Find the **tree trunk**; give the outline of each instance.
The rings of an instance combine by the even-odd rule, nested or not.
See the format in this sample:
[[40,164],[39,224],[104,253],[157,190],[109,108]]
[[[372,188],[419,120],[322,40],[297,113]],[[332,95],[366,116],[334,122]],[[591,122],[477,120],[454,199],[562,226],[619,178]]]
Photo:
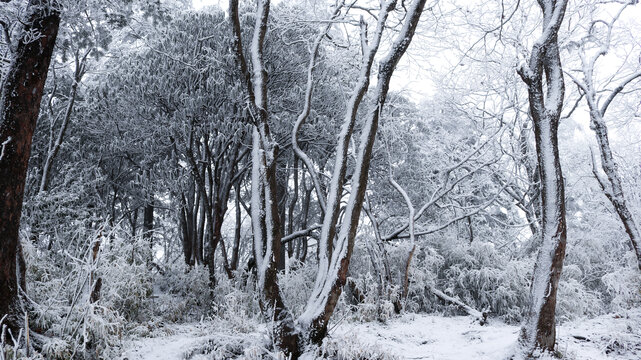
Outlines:
[[[143,212],[143,237],[151,242],[153,229],[154,211],[154,204],[152,200],[145,205]],[[150,242],[150,246],[152,245]]]
[[[16,265],[24,263],[19,242],[19,228],[27,169],[33,135],[39,113],[41,100],[49,66],[60,22],[60,15],[58,11],[47,8],[47,1],[31,0],[28,5],[30,13],[28,20],[18,37],[16,50],[2,87],[0,101],[0,194],[0,261],[0,316],[7,314],[6,324],[16,337],[24,319],[18,284],[24,285],[24,271]],[[31,39],[32,34],[41,34],[37,40]]]
[[281,249],[281,226],[278,208],[276,166],[278,155],[278,146],[272,138],[270,131],[267,95],[267,73],[264,67],[263,48],[267,27],[270,5],[269,0],[260,0],[257,6],[256,17],[251,46],[251,59],[253,74],[249,72],[243,49],[237,0],[230,0],[229,11],[234,39],[233,50],[240,69],[244,88],[248,95],[250,108],[253,114],[252,151],[252,184],[251,211],[254,255],[257,271],[257,288],[261,295],[259,300],[261,308],[273,324],[272,334],[275,347],[284,351],[293,358],[298,358],[302,352],[301,337],[295,328],[292,315],[283,302],[277,276],[277,266]]
[[611,39],[612,27],[622,12],[631,3],[624,5],[610,23],[605,23],[608,28],[607,36],[600,49],[594,56],[587,58],[584,48],[580,56],[582,64],[582,71],[584,76],[582,81],[571,75],[572,80],[576,83],[585,96],[590,116],[590,127],[595,133],[601,160],[601,167],[606,176],[605,179],[599,172],[593,155],[592,157],[593,173],[605,195],[613,206],[622,223],[630,241],[631,246],[635,253],[639,270],[641,270],[641,233],[630,209],[627,204],[621,177],[610,144],[607,126],[604,118],[607,110],[612,101],[620,94],[629,83],[641,77],[641,70],[628,76],[617,86],[610,93],[601,106],[598,105],[601,94],[596,88],[594,78],[595,62],[602,56],[608,53]]
[[[254,240],[254,253],[257,265],[258,282],[262,308],[267,311],[273,323],[272,335],[275,346],[293,358],[298,358],[306,342],[320,344],[327,333],[327,325],[336,305],[346,278],[368,178],[368,172],[381,109],[385,101],[391,76],[400,58],[408,47],[425,4],[426,0],[417,0],[409,7],[403,27],[380,66],[376,101],[364,127],[352,182],[351,192],[340,231],[335,231],[341,210],[340,203],[347,166],[347,154],[359,106],[368,88],[371,69],[380,42],[387,17],[395,8],[397,0],[388,0],[381,9],[373,39],[368,42],[365,22],[361,23],[363,49],[365,54],[359,79],[349,105],[339,137],[336,159],[319,245],[320,255],[318,274],[312,295],[303,314],[298,319],[298,327],[294,324],[291,314],[282,301],[276,271],[282,238],[277,195],[276,162],[278,154],[278,147],[270,135],[267,93],[267,76],[263,61],[263,47],[269,11],[269,0],[260,0],[258,4],[251,51],[253,75],[248,70],[243,51],[237,0],[230,0],[229,12],[234,36],[233,49],[238,62],[254,119],[252,150],[252,225]],[[333,243],[334,238],[338,233],[337,242]]]
[[[327,334],[327,326],[337,303],[346,280],[349,263],[353,249],[355,236],[363,205],[368,178],[368,172],[377,130],[379,118],[386,99],[391,78],[398,62],[408,48],[423,10],[426,0],[417,0],[408,7],[404,24],[386,56],[380,61],[375,102],[366,119],[362,132],[351,182],[350,196],[346,206],[342,223],[337,233],[334,228],[338,214],[332,213],[337,210],[334,205],[337,200],[336,186],[344,180],[336,175],[344,175],[343,164],[337,163],[346,160],[337,155],[335,169],[332,179],[332,184],[327,203],[327,208],[319,245],[324,246],[320,253],[321,259],[319,270],[313,290],[304,312],[298,319],[300,326],[308,331],[310,342],[320,345]],[[373,61],[387,16],[396,7],[396,1],[388,1],[382,6],[374,38],[365,63]],[[333,252],[328,254],[334,235],[337,234]],[[349,117],[345,121],[341,136],[348,129]],[[361,76],[369,76],[367,71]],[[344,139],[340,138],[339,147]]]
[[188,211],[186,207],[186,203],[184,200],[184,195],[181,194],[181,208],[179,211],[179,223],[181,234],[185,264],[193,266],[192,259],[192,240],[190,234],[188,216]]
[[622,223],[637,258],[637,264],[640,271],[641,269],[641,235],[634,218],[626,202],[622,182],[618,172],[617,167],[609,142],[607,128],[603,118],[596,108],[590,112],[591,118],[591,123],[595,133],[601,156],[601,166],[608,179],[603,179],[595,169],[594,173],[604,193],[614,208]]
[[241,229],[242,223],[240,203],[240,180],[234,185],[235,193],[235,221],[234,242],[232,252],[232,257],[230,267],[232,271],[237,270],[238,266],[239,255],[241,236]]
[[[91,50],[89,50],[84,55],[81,60],[78,52],[75,53],[75,68],[71,90],[68,98],[68,102],[60,129],[55,140],[51,139],[46,160],[43,166],[41,182],[39,188],[39,192],[43,192],[48,190],[49,184],[51,177],[51,171],[55,160],[61,147],[63,141],[69,124],[77,95],[78,85],[84,75],[87,57]],[[52,123],[51,135],[53,136],[53,125]]]
[[526,357],[536,357],[542,352],[550,352],[554,350],[556,336],[555,323],[556,296],[565,254],[567,231],[565,217],[565,193],[558,148],[558,128],[564,97],[565,88],[557,38],[558,30],[562,22],[567,1],[539,1],[543,14],[543,34],[534,45],[527,67],[522,67],[519,72],[528,89],[530,112],[533,118],[538,162],[541,181],[541,246],[536,260],[528,310],[525,316],[519,340],[520,350]]

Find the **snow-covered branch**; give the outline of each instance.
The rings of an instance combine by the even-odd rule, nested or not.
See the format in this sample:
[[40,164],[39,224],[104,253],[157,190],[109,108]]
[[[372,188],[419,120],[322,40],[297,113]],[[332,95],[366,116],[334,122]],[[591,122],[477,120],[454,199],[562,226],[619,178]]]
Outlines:
[[296,121],[293,128],[291,141],[294,152],[303,162],[308,170],[317,194],[317,198],[322,211],[326,212],[325,195],[322,190],[318,174],[311,159],[307,155],[300,147],[298,143],[298,135],[300,128],[308,118],[311,108],[311,101],[314,81],[313,77],[321,43],[323,39],[328,33],[331,28],[333,22],[340,14],[344,1],[341,1],[336,7],[330,19],[331,20],[317,36],[313,43],[307,70],[307,82],[305,91],[303,108]]

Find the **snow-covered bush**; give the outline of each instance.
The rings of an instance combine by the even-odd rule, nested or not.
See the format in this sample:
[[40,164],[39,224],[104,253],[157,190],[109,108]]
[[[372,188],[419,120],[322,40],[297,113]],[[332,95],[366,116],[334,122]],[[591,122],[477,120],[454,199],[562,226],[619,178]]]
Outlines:
[[309,359],[322,359],[345,360],[394,360],[400,358],[389,353],[380,347],[363,344],[354,335],[338,338],[330,337],[324,340],[321,346],[309,350],[306,354]]
[[[141,319],[149,313],[147,301],[152,292],[152,280],[146,264],[147,255],[143,249],[147,248],[138,237],[131,238],[117,227],[109,230],[102,225],[76,247],[73,254],[68,250],[52,252],[39,247],[28,241],[22,241],[27,268],[29,305],[33,319],[31,328],[46,336],[42,349],[43,355],[51,359],[76,357],[84,353],[86,357],[114,355],[126,322]],[[69,240],[57,237],[57,243]],[[97,284],[99,291],[93,291]]]
[[[436,286],[449,295],[457,297],[469,305],[479,310],[489,311],[494,316],[498,316],[509,322],[515,322],[520,321],[521,311],[527,306],[529,282],[532,266],[530,262],[526,260],[512,259],[498,251],[493,243],[479,241],[470,243],[459,241],[443,241],[438,251],[443,258],[443,263],[438,269],[432,269],[440,275]],[[443,307],[437,303],[436,309]]]
[[238,270],[233,279],[223,278],[218,282],[212,303],[213,308],[212,312],[215,317],[225,322],[230,332],[250,332],[255,330],[255,326],[262,320],[261,313],[255,288],[255,280],[251,273],[247,273],[242,270]]
[[168,265],[163,274],[158,274],[155,283],[158,293],[152,301],[155,315],[167,321],[178,322],[200,319],[211,308],[212,302],[212,297],[209,285],[209,273],[207,268],[201,265],[191,267],[182,262]]
[[563,269],[562,277],[559,283],[557,298],[557,318],[561,321],[571,320],[583,316],[595,316],[601,314],[604,308],[600,297],[598,293],[590,289],[581,283],[582,272],[578,266],[574,264],[567,264]]
[[306,262],[301,264],[295,260],[291,260],[295,263],[290,263],[289,271],[279,273],[279,282],[285,303],[293,313],[297,315],[303,312],[313,288],[316,275],[317,267],[315,263]]
[[629,252],[624,263],[628,264],[628,267],[622,268],[610,273],[605,274],[601,278],[606,289],[605,295],[609,301],[609,306],[608,310],[611,312],[641,307],[641,276],[634,265],[636,260],[633,253]]

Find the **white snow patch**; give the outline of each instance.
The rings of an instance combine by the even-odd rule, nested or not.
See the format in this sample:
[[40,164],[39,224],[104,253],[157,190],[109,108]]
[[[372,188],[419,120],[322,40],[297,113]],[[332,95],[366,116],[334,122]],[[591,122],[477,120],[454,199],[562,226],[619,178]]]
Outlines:
[[518,335],[519,327],[506,325],[498,322],[492,323],[488,326],[480,326],[469,317],[446,317],[431,315],[406,314],[385,324],[378,323],[346,324],[338,327],[332,337],[354,335],[364,344],[380,347],[390,353],[409,359],[469,359],[480,360],[484,359],[493,360],[506,358],[512,350]]
[[[403,359],[474,360],[505,360],[514,352],[520,326],[507,325],[491,318],[489,325],[481,326],[470,317],[446,317],[435,315],[405,314],[386,323],[368,322],[341,323],[331,332],[329,341],[334,341],[341,346],[355,348],[344,351],[357,353],[359,348],[376,353],[383,353]],[[609,314],[592,319],[570,322],[557,327],[557,342],[564,359],[585,360],[607,360],[611,359],[630,360],[641,358],[641,309],[628,314],[618,315]],[[124,343],[126,349],[121,358],[131,360],[209,358],[200,354],[189,355],[209,342],[258,344],[265,340],[266,327],[260,326],[257,332],[244,333],[230,332],[228,325],[214,322],[169,326],[164,332],[168,335],[154,338],[138,338]],[[311,359],[308,352],[306,359]]]
[[205,343],[214,336],[204,324],[199,324],[175,325],[166,329],[167,336],[163,336],[150,338],[140,338],[126,342],[124,347],[129,348],[121,355],[121,359],[133,360],[160,359],[183,359],[188,351],[194,347]]

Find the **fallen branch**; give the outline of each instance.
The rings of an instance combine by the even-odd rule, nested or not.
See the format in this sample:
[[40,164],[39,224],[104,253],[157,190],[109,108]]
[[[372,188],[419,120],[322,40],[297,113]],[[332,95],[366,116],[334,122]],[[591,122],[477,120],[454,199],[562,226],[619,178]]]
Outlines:
[[469,306],[458,299],[447,295],[439,290],[433,287],[429,287],[429,289],[434,295],[443,300],[458,306],[468,313],[470,316],[474,317],[476,321],[478,321],[481,326],[487,324],[487,317],[489,313],[488,311],[481,312]]

